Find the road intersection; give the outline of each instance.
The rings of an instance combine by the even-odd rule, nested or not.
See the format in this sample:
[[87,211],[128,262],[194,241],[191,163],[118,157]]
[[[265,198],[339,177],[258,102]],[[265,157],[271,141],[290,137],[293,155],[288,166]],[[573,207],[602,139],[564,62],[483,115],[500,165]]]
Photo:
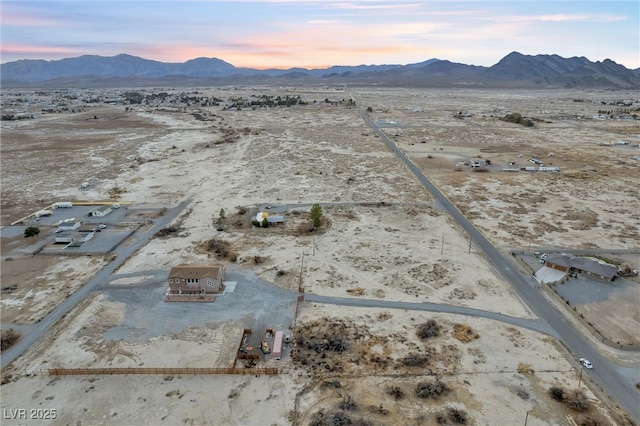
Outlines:
[[606,393],[629,413],[635,421],[640,423],[640,396],[634,386],[640,382],[640,371],[636,368],[630,373],[628,368],[617,366],[593,347],[585,337],[546,299],[535,280],[530,277],[525,278],[510,258],[503,255],[460,211],[382,131],[371,118],[366,111],[359,107],[358,108],[364,120],[398,158],[402,160],[415,177],[432,195],[443,210],[449,213],[452,217],[468,234],[477,248],[483,252],[501,275],[512,284],[514,291],[531,310],[541,319],[545,320],[555,332],[560,340],[575,357],[575,365],[579,366],[578,358],[587,357],[596,367],[587,373]]

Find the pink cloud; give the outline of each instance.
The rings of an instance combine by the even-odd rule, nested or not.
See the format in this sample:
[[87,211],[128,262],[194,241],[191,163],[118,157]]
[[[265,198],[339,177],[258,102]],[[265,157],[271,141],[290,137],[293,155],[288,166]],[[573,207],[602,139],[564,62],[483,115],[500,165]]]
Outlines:
[[574,14],[559,14],[537,15],[520,15],[504,16],[500,18],[500,21],[527,22],[568,22],[591,21],[604,21],[609,22],[622,21],[628,19],[627,17],[619,15],[603,14],[593,14],[578,13]]
[[360,4],[352,2],[353,3],[336,3],[332,5],[338,9],[357,10],[399,10],[418,9],[424,6],[418,3],[392,4]]
[[9,54],[14,55],[23,54],[26,56],[42,55],[48,57],[62,55],[80,55],[86,53],[83,49],[57,46],[33,45],[10,43],[3,42],[1,48],[2,54]]
[[315,20],[307,21],[308,24],[317,25],[324,25],[337,24],[340,22],[336,20],[327,20],[317,19],[319,20]]
[[2,26],[29,27],[54,27],[63,25],[63,23],[48,17],[37,16],[36,14],[21,11],[9,10],[5,7],[1,17]]

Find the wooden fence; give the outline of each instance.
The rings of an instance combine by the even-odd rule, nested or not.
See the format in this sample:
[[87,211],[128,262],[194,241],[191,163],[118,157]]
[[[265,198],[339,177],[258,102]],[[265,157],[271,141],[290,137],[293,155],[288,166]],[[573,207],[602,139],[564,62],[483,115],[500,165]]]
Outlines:
[[48,369],[48,375],[53,376],[86,375],[260,375],[264,374],[269,375],[274,375],[279,374],[278,368],[77,368],[73,369],[61,368],[55,369]]

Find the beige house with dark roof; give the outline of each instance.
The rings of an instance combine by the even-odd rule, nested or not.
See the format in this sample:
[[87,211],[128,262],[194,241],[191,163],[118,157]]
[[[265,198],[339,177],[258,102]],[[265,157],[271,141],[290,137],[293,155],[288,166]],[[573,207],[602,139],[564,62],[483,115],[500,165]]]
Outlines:
[[611,282],[617,278],[618,268],[614,265],[603,263],[591,258],[575,256],[564,253],[550,254],[545,261],[545,266],[568,273],[576,273],[605,282]]
[[225,269],[223,265],[194,265],[182,264],[173,267],[169,274],[168,281],[169,287],[165,297],[165,301],[199,301],[212,302],[215,300],[215,296],[222,293],[224,289],[224,271]]

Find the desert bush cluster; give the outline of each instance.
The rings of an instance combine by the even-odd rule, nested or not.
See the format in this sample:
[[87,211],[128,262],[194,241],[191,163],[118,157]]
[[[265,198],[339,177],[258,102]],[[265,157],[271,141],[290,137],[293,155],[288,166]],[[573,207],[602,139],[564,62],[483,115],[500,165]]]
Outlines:
[[156,232],[155,237],[160,238],[175,234],[179,231],[179,228],[175,226],[171,225],[170,225],[163,228]]
[[418,326],[417,335],[422,339],[428,339],[434,337],[439,337],[442,327],[434,320],[428,320],[427,322]]
[[565,404],[569,408],[575,411],[582,412],[587,411],[590,406],[586,394],[580,389],[566,390],[562,387],[554,386],[549,389],[549,393],[552,399]]
[[230,260],[230,261],[235,262],[237,259],[237,252],[233,251],[230,242],[219,239],[213,238],[205,242],[204,247],[205,251],[214,253],[217,257]]
[[432,399],[436,399],[450,392],[449,386],[438,378],[434,380],[430,381],[425,381],[418,383],[415,389],[415,393],[417,397],[424,399],[430,398]]
[[10,329],[6,330],[2,330],[1,335],[0,351],[3,351],[13,346],[20,336],[14,329]]
[[468,418],[467,414],[464,410],[453,407],[447,407],[447,409],[443,412],[436,414],[436,420],[437,424],[442,425],[447,425],[451,423],[456,424],[463,424],[463,425],[468,423]]
[[580,389],[567,390],[559,386],[552,386],[549,390],[549,396],[554,400],[560,403],[564,403],[569,409],[578,413],[578,417],[574,419],[576,425],[583,426],[608,426],[612,424],[608,418],[598,411],[594,409],[590,403],[584,391]]
[[373,426],[373,423],[347,412],[339,411],[327,413],[321,410],[314,414],[309,424],[311,426],[340,426],[344,425],[361,426]]

